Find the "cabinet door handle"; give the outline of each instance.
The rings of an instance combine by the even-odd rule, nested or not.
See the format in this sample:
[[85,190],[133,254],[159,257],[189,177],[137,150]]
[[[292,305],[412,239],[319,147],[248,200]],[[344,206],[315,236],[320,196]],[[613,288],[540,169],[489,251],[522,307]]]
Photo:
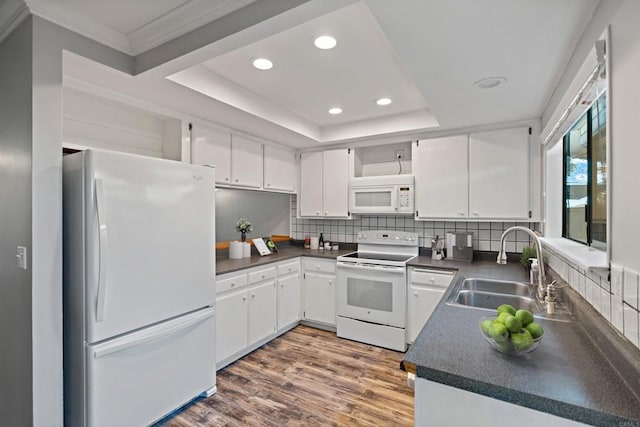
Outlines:
[[328,212],[325,212],[324,215],[327,216],[328,214]]
[[461,216],[464,216],[465,215],[464,212],[459,212],[460,217]]
[[225,177],[225,181],[229,181],[229,178],[227,177]]
[[237,179],[235,179],[236,184],[238,182],[240,181]]
[[242,296],[242,301],[246,301],[247,299],[247,298],[245,295],[243,298]]
[[474,211],[472,215],[475,216],[479,216],[479,213],[475,212]]
[[251,298],[255,298],[256,295],[255,294],[251,294]]
[[262,279],[266,279],[264,278],[267,276],[263,275],[261,277]]
[[332,281],[331,280],[327,282],[329,283],[327,284],[332,285]]
[[416,292],[414,292],[414,296],[418,297],[418,293]]
[[231,287],[235,287],[235,283],[231,283],[230,285]]

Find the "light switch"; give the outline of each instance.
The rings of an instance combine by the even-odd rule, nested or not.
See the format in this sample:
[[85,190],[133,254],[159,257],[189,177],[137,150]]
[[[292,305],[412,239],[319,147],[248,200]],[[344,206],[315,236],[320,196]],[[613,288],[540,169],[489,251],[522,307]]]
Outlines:
[[26,270],[27,268],[27,251],[26,247],[22,246],[17,246],[17,253],[16,255],[18,268],[20,268]]

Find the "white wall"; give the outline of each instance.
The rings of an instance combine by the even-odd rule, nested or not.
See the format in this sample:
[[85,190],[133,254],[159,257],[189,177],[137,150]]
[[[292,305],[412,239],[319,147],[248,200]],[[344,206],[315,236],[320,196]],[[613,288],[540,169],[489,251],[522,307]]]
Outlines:
[[637,172],[640,161],[640,87],[637,80],[640,75],[640,31],[638,31],[638,17],[640,17],[640,2],[633,0],[603,0],[596,11],[593,18],[579,42],[574,54],[543,115],[543,127],[546,125],[580,66],[595,42],[610,24],[611,37],[608,52],[611,66],[609,75],[611,91],[609,95],[611,115],[610,128],[610,141],[612,157],[609,163],[611,190],[611,228],[610,242],[612,262],[640,271],[640,259],[637,255],[638,241],[640,241],[640,228],[637,223],[640,216],[640,194],[637,190],[640,183]]

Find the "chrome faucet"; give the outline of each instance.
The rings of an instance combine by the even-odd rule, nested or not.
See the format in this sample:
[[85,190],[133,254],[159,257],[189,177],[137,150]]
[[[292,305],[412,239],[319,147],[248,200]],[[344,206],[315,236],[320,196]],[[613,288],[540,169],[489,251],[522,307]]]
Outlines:
[[506,247],[505,237],[511,232],[516,231],[522,231],[530,235],[530,237],[534,240],[539,268],[537,293],[538,299],[544,302],[547,291],[545,283],[545,269],[543,260],[541,243],[538,236],[533,231],[528,228],[520,226],[514,226],[505,230],[501,237],[500,246],[500,250],[497,257],[497,264],[507,264]]

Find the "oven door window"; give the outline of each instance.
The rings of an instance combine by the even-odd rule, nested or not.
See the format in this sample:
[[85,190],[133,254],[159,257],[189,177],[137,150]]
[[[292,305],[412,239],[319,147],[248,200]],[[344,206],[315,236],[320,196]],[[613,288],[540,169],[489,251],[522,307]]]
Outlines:
[[386,312],[393,312],[393,283],[386,281],[380,281],[358,277],[349,277],[347,280],[347,305],[349,306]]

